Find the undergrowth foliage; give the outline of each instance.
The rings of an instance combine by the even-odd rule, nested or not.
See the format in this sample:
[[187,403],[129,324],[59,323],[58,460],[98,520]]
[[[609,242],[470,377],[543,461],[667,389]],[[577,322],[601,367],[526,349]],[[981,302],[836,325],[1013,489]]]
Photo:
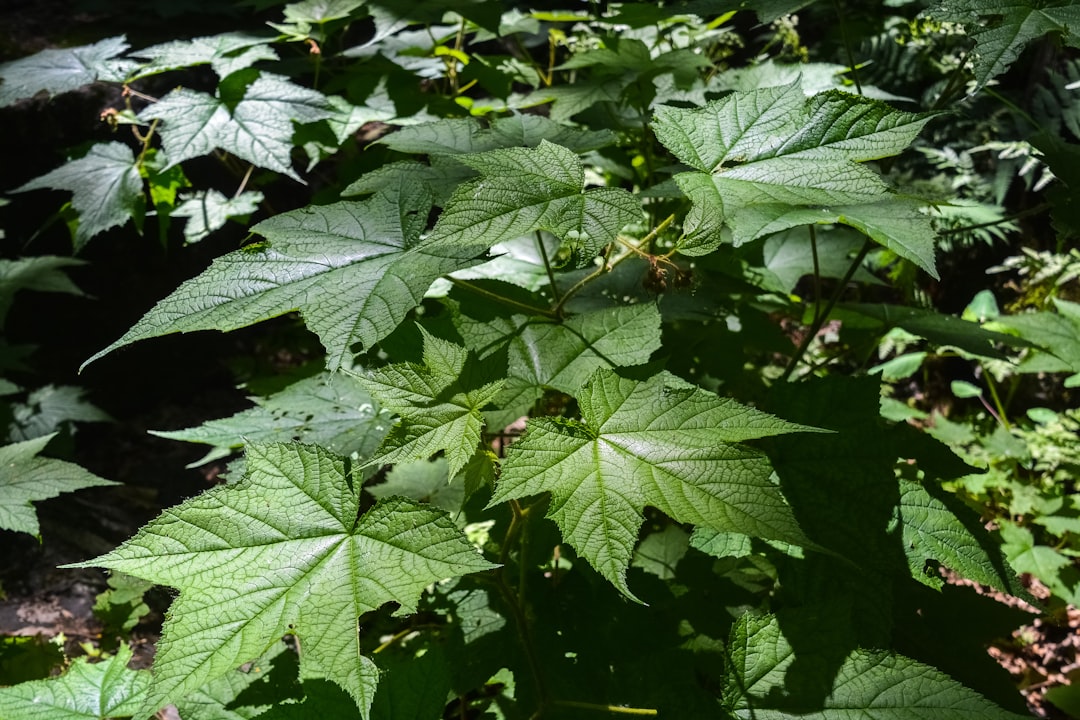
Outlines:
[[[998,537],[969,505],[986,464],[992,488],[1017,493],[989,435],[1045,432],[1012,425],[994,384],[1030,372],[1080,374],[1079,307],[1064,294],[1075,273],[1041,294],[1037,313],[943,315],[918,301],[918,278],[942,279],[937,248],[984,227],[988,243],[1016,227],[966,159],[919,138],[962,123],[1033,40],[1077,46],[1080,15],[1070,3],[943,3],[883,21],[882,34],[862,46],[893,66],[864,69],[853,45],[837,46],[838,64],[808,61],[793,16],[827,26],[837,3],[642,3],[539,11],[491,0],[471,3],[259,2],[279,13],[271,26],[132,49],[122,36],[0,64],[0,102],[32,114],[39,99],[101,82],[124,89],[102,116],[117,133],[11,192],[60,189],[75,252],[126,225],[192,244],[232,222],[251,222],[249,239],[172,292],[86,363],[104,363],[127,345],[178,332],[231,331],[295,312],[326,349],[324,368],[254,397],[255,408],[161,436],[211,446],[202,463],[232,457],[226,482],[167,510],[114,551],[75,565],[115,570],[113,588],[136,606],[148,582],[176,589],[151,671],[127,669],[127,646],[103,663],[75,662],[62,677],[0,688],[2,718],[146,717],[173,703],[183,718],[519,718],[612,715],[755,718],[1010,718],[1025,706],[983,647],[1007,631],[973,590],[944,584],[946,573],[1031,601],[1014,571],[1045,573],[1058,602],[1078,597],[1070,566],[1078,507],[1064,475],[1044,487],[1038,501],[1061,545],[1041,545],[1016,512]],[[58,423],[90,419],[75,412],[0,450],[10,460],[0,475],[0,527],[38,534],[31,501],[107,481],[41,453]],[[985,377],[996,427],[958,437],[903,397],[904,382],[937,356],[962,356]],[[1077,217],[1052,192],[1076,187],[1072,124],[1066,120],[1019,140],[1056,175],[1045,204],[1020,216],[1051,210],[1061,239],[1077,233]],[[74,292],[62,258],[4,261],[3,309],[20,288]],[[223,183],[199,188],[185,170],[207,156],[221,160]],[[266,198],[286,184],[294,194],[317,189],[308,205],[279,213]],[[1064,433],[1077,419],[1045,408],[1032,419]],[[1042,473],[1057,473],[1073,456],[1043,460]],[[1067,92],[1056,74],[1039,102]],[[983,397],[970,382],[959,397]]]

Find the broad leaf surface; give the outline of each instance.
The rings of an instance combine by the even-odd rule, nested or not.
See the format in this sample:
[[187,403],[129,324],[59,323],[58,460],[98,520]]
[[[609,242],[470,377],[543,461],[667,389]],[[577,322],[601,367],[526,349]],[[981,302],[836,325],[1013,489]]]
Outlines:
[[1076,47],[1080,46],[1080,7],[1070,0],[959,0],[955,2],[941,3],[924,12],[935,19],[962,23],[966,32],[975,42],[974,73],[978,89],[995,77],[1005,72],[1017,59],[1026,45],[1048,33],[1060,33],[1068,44]]
[[45,255],[33,257],[26,257],[13,260],[4,259],[0,261],[0,328],[3,325],[15,294],[22,290],[33,290],[43,292],[58,292],[80,296],[84,294],[71,280],[64,271],[68,268],[83,266],[84,262],[73,258]]
[[461,470],[478,447],[484,423],[480,410],[494,398],[502,387],[502,381],[485,382],[474,372],[467,372],[466,367],[470,360],[469,353],[462,347],[433,336],[422,330],[424,337],[423,364],[397,363],[356,377],[386,409],[399,415],[400,421],[368,464],[396,463],[404,460],[425,459],[440,451],[445,451],[451,478]]
[[274,170],[300,181],[292,167],[291,158],[294,123],[309,123],[334,116],[336,110],[322,94],[295,84],[282,76],[247,69],[234,73],[220,83],[217,96],[182,88],[176,89],[140,113],[140,119],[147,121],[157,119],[162,121],[160,133],[171,166],[192,158],[210,154],[216,149],[224,150],[255,165]]
[[643,365],[661,345],[660,314],[655,304],[642,303],[582,313],[558,322],[546,318],[517,315],[486,323],[463,315],[457,320],[459,330],[471,348],[484,356],[505,345],[507,354],[507,375],[502,392],[495,399],[495,404],[504,410],[497,418],[507,424],[525,413],[547,388],[573,395],[596,369]]
[[[897,111],[884,103],[832,90],[806,99],[797,82],[789,85],[735,93],[697,109],[659,107],[653,127],[658,139],[696,172],[678,174],[675,179],[696,206],[687,221],[686,251],[696,254],[710,251],[718,245],[720,224],[726,223],[734,230],[736,244],[797,224],[840,221],[839,217],[855,219],[848,223],[857,227],[859,213],[869,215],[860,222],[865,226],[885,226],[876,233],[859,227],[880,243],[887,237],[893,250],[934,273],[932,251],[926,247],[929,222],[910,248],[902,233],[917,226],[917,218],[906,208],[899,218],[891,217],[891,210],[856,206],[877,204],[891,197],[887,187],[878,174],[860,162],[894,155],[906,148],[932,116]],[[821,215],[782,221],[785,214],[800,208],[812,208]]]
[[255,191],[246,191],[237,196],[230,198],[216,190],[212,189],[205,191],[199,191],[186,198],[171,212],[171,216],[188,218],[184,228],[184,238],[189,243],[198,242],[214,231],[224,226],[229,218],[247,216],[255,212],[264,198],[262,193]]
[[387,473],[385,482],[364,488],[377,498],[401,496],[433,505],[455,515],[461,510],[466,493],[465,485],[460,482],[450,482],[451,478],[448,472],[448,463],[445,457],[440,457],[430,461],[424,460],[404,463],[396,465]]
[[149,63],[138,70],[135,77],[143,77],[163,72],[205,64],[209,64],[219,78],[224,78],[259,61],[278,59],[276,52],[267,45],[274,38],[240,32],[230,32],[212,36],[197,37],[189,40],[176,40],[156,45],[131,53],[132,57],[146,59]]
[[32,502],[55,497],[63,493],[91,487],[114,485],[111,481],[105,480],[72,463],[37,456],[55,435],[48,435],[0,447],[0,529],[39,535],[39,527],[37,518]]
[[452,195],[426,243],[432,247],[483,248],[542,229],[580,245],[590,257],[611,241],[625,225],[640,219],[640,204],[631,194],[618,188],[595,188],[584,190],[584,170],[578,157],[569,150],[544,140],[535,148],[510,148],[459,157],[460,161],[480,172],[481,177],[464,183]]
[[603,130],[584,130],[557,123],[544,116],[521,114],[495,120],[489,128],[484,128],[473,118],[454,118],[402,128],[377,141],[399,152],[417,154],[467,154],[514,147],[535,147],[545,140],[578,153],[611,145],[617,139],[613,132]]
[[47,49],[30,56],[0,65],[0,107],[8,106],[19,100],[32,97],[42,91],[54,95],[74,90],[98,80],[122,81],[126,66],[133,64],[115,59],[129,47],[123,35],[102,40],[91,45],[62,49]]
[[86,657],[77,658],[61,677],[30,681],[0,689],[0,716],[7,720],[105,720],[133,715],[144,701],[150,681],[150,673],[145,670],[131,670],[126,667],[134,655],[127,644],[121,644],[115,655],[105,660],[91,664]]
[[749,720],[784,720],[795,717],[817,720],[855,720],[860,717],[881,720],[919,720],[930,717],[943,720],[1019,720],[1020,716],[1003,710],[938,670],[898,654],[882,651],[859,649],[852,650],[841,663],[829,687],[819,687],[797,683],[791,688],[789,671],[796,660],[815,662],[814,653],[826,656],[829,649],[801,651],[799,657],[782,630],[783,624],[774,616],[755,617],[747,613],[735,623],[728,645],[728,661],[723,703],[733,717]]
[[164,627],[154,666],[154,679],[143,711],[183,696],[261,654],[282,635],[294,632],[302,646],[300,677],[330,679],[348,692],[366,718],[378,681],[378,670],[357,648],[358,616],[393,601],[411,613],[423,588],[440,579],[492,568],[454,527],[445,513],[401,498],[385,499],[359,517],[359,492],[342,460],[313,445],[251,445],[247,451],[248,478],[238,484],[218,487],[165,512],[119,548],[79,567],[103,567],[125,572],[180,590]]
[[144,205],[142,193],[143,183],[132,149],[120,142],[97,143],[83,156],[26,183],[14,191],[19,192],[40,189],[66,190],[72,192],[72,206],[80,217],[75,235],[76,249],[80,248],[94,236],[115,226],[122,225],[133,216],[140,221]]
[[8,429],[8,439],[13,442],[33,439],[56,432],[73,422],[103,422],[111,420],[110,416],[84,398],[87,389],[75,386],[49,384],[35,389],[28,394],[25,401],[11,404],[11,423]]
[[692,387],[664,373],[643,382],[624,379],[607,370],[597,370],[577,394],[582,421],[532,418],[522,439],[510,446],[492,504],[547,492],[552,498],[548,515],[557,523],[567,541],[619,590],[633,598],[624,578],[643,519],[643,507],[651,504],[677,521],[800,544],[806,540],[779,490],[769,479],[773,469],[763,454],[736,443],[755,438],[811,430]]
[[433,281],[442,275],[475,264],[471,252],[436,250],[415,242],[427,216],[419,191],[410,196],[390,198],[382,194],[365,201],[313,206],[275,216],[252,227],[267,240],[220,257],[198,277],[188,281],[154,307],[120,339],[87,361],[92,361],[113,350],[136,341],[177,332],[214,329],[228,331],[298,310],[326,347],[328,370],[351,365],[351,346],[358,343],[366,349],[390,333],[421,300]]
[[381,442],[390,424],[390,418],[356,379],[344,373],[321,374],[301,380],[272,395],[252,398],[257,406],[226,418],[211,420],[190,429],[170,431],[150,431],[156,436],[214,446],[205,456],[193,465],[198,465],[229,455],[246,443],[263,443],[297,441],[307,444],[317,444],[338,455],[347,456],[357,453],[364,458],[370,456]]

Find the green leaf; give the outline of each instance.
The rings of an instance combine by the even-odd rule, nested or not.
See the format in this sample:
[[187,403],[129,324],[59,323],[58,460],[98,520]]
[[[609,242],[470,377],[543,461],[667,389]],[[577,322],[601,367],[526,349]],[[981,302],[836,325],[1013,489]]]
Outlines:
[[99,80],[121,81],[128,63],[115,59],[129,47],[123,35],[102,40],[94,44],[64,49],[48,49],[27,57],[0,65],[0,107],[9,106],[19,100],[32,97],[42,91],[52,95],[68,92]]
[[416,242],[428,214],[416,188],[412,197],[388,197],[382,194],[361,202],[342,202],[324,206],[312,206],[275,216],[251,228],[267,240],[219,257],[205,272],[183,284],[151,310],[119,340],[87,360],[84,366],[113,350],[136,341],[177,332],[214,329],[228,331],[298,310],[328,350],[327,367],[332,370],[351,365],[351,346],[357,343],[367,349],[391,332],[421,300],[433,281],[442,275],[475,264],[471,252],[437,251]]
[[54,433],[70,422],[101,422],[112,421],[111,417],[83,398],[86,391],[81,387],[50,384],[36,389],[29,393],[25,401],[11,405],[12,422],[8,429],[8,440],[13,442],[33,439]]
[[467,492],[462,482],[451,483],[446,458],[440,457],[430,461],[424,460],[395,465],[387,474],[385,482],[364,488],[377,498],[385,498],[393,496],[401,496],[429,504],[453,514],[460,512]]
[[293,23],[302,23],[321,24],[334,20],[348,17],[352,12],[365,4],[363,0],[303,0],[285,5],[284,12],[286,20]]
[[141,112],[140,120],[162,120],[160,132],[170,167],[189,159],[209,154],[216,149],[224,150],[255,165],[277,171],[299,181],[301,177],[292,169],[291,156],[294,123],[314,122],[335,115],[335,109],[326,97],[315,91],[294,84],[282,76],[247,69],[235,72],[220,83],[217,96],[182,88],[174,90]]
[[276,52],[268,45],[274,38],[241,32],[230,32],[211,36],[197,37],[190,40],[176,40],[156,45],[131,53],[130,56],[147,60],[148,64],[138,70],[134,77],[140,78],[168,71],[200,65],[209,64],[219,78],[224,78],[259,61],[279,59]]
[[53,434],[0,447],[0,529],[12,530],[37,536],[39,532],[38,522],[32,502],[55,497],[63,493],[91,487],[113,485],[117,483],[100,478],[72,463],[50,458],[36,457],[56,434]]
[[386,409],[399,415],[400,421],[387,437],[368,465],[397,463],[405,460],[426,459],[437,452],[445,451],[451,478],[461,470],[478,447],[484,422],[480,410],[493,399],[502,387],[502,381],[486,382],[476,379],[476,373],[465,371],[470,357],[464,348],[431,335],[421,327],[424,339],[423,364],[401,363],[380,368],[357,378]]
[[247,216],[257,211],[264,197],[261,192],[247,191],[230,198],[216,190],[199,191],[187,197],[171,212],[171,216],[189,218],[184,228],[185,240],[189,243],[198,242],[214,231],[224,226],[229,218]]
[[625,577],[647,503],[679,522],[801,544],[806,539],[771,477],[772,468],[763,454],[736,443],[751,439],[814,429],[790,423],[685,384],[664,373],[642,382],[621,378],[608,370],[597,370],[577,393],[582,421],[531,418],[523,438],[511,445],[491,504],[547,492],[552,496],[549,514],[570,544],[623,593],[632,598]]
[[111,634],[128,635],[142,617],[150,613],[150,608],[144,601],[144,594],[154,586],[150,582],[121,573],[112,573],[107,580],[108,588],[97,595],[92,609],[95,617],[99,619],[104,627],[103,635]]
[[923,13],[938,20],[962,23],[966,32],[975,42],[974,73],[977,84],[974,90],[980,89],[993,78],[1005,72],[1016,60],[1026,45],[1048,33],[1060,33],[1068,45],[1080,46],[1080,7],[1070,0],[959,0],[938,4]]
[[1002,343],[1012,347],[1023,347],[1026,343],[1013,336],[985,329],[977,323],[929,310],[893,305],[864,303],[856,304],[839,305],[841,311],[852,311],[865,318],[870,318],[881,325],[883,331],[896,326],[938,345],[953,346],[982,357],[1005,358],[1005,354],[995,347],[995,343]]
[[679,562],[685,555],[690,545],[690,535],[677,525],[670,525],[663,530],[650,534],[643,539],[635,551],[631,564],[664,580],[672,580],[676,578],[676,568]]
[[462,162],[480,172],[481,177],[464,183],[452,195],[426,243],[431,247],[484,248],[542,229],[583,246],[582,256],[592,257],[626,225],[640,219],[640,204],[631,194],[618,188],[594,188],[584,191],[584,171],[580,161],[570,150],[543,140],[537,148],[510,148],[459,157]]
[[[927,252],[925,236],[919,241],[918,251],[899,240],[917,219],[908,206],[893,210],[882,202],[891,196],[877,173],[859,162],[895,155],[905,149],[933,115],[901,112],[881,102],[832,90],[806,99],[797,82],[789,85],[735,93],[697,109],[659,107],[652,127],[658,139],[681,160],[699,172],[683,173],[674,178],[697,210],[688,217],[685,249],[700,255],[718,246],[720,223],[727,223],[736,233],[736,244],[801,223],[846,221],[886,245],[884,238],[892,238],[896,250],[933,274],[932,246]],[[788,212],[810,207],[806,215],[781,221]]]
[[179,589],[154,661],[154,680],[141,711],[148,711],[192,691],[257,656],[284,634],[295,633],[302,645],[300,677],[329,679],[348,691],[366,719],[379,677],[376,667],[357,648],[358,616],[394,600],[404,612],[414,612],[419,594],[433,581],[492,568],[468,543],[444,513],[398,497],[382,501],[359,517],[359,488],[353,485],[344,462],[314,445],[250,445],[247,450],[248,477],[236,485],[219,486],[164,513],[113,552],[73,567],[106,567]]
[[579,153],[607,146],[615,142],[615,134],[607,130],[584,130],[557,123],[548,118],[537,115],[519,114],[495,120],[489,128],[484,128],[474,118],[452,118],[402,128],[376,141],[400,152],[414,154],[467,154],[514,147],[536,147],[544,140]]
[[[295,655],[287,648],[285,643],[278,641],[259,657],[239,668],[217,678],[179,700],[175,704],[182,720],[248,720],[263,715],[272,707],[272,703],[289,699],[286,693],[295,685],[297,666]],[[345,694],[349,709],[356,713],[352,700]],[[292,678],[284,674],[291,671]]]
[[490,338],[491,325],[462,317],[458,322],[463,335],[474,350],[488,354],[504,342],[507,348],[508,368],[503,391],[495,398],[495,404],[507,411],[498,417],[508,423],[525,413],[547,388],[573,395],[597,368],[629,367],[644,364],[661,345],[660,314],[655,304],[643,304],[620,306],[579,314],[558,322],[545,318],[516,315],[499,324],[499,337]]
[[[814,274],[815,265],[810,235],[804,230],[792,229],[775,234],[765,240],[762,250],[765,269],[773,276],[767,287],[791,294],[801,277]],[[845,276],[853,257],[863,245],[863,239],[849,230],[818,231],[817,256],[817,266],[820,276],[839,279]],[[860,266],[852,279],[873,284],[881,284],[880,280]]]
[[995,324],[1009,328],[1017,332],[1021,338],[1039,346],[1047,352],[1062,361],[1074,372],[1080,372],[1080,304],[1057,298],[1054,301],[1058,309],[1057,313],[1041,312],[997,317]]
[[795,717],[817,720],[838,720],[870,717],[876,720],[912,720],[931,717],[942,720],[1019,720],[1020,716],[1003,710],[938,670],[898,654],[874,650],[854,649],[844,658],[829,686],[789,685],[791,668],[796,661],[814,665],[827,650],[811,648],[794,649],[782,630],[783,624],[771,615],[756,617],[746,613],[735,623],[728,644],[728,668],[724,691],[724,706],[733,717],[758,720],[785,720]]
[[57,292],[80,296],[85,295],[71,280],[64,271],[68,268],[83,266],[85,262],[72,258],[46,255],[12,260],[0,259],[0,328],[2,328],[15,294],[22,290],[31,290],[43,292]]
[[355,453],[362,458],[369,457],[380,444],[390,424],[390,418],[356,379],[344,373],[330,374],[325,372],[294,383],[280,391],[266,397],[253,397],[256,407],[242,411],[230,417],[206,422],[197,427],[172,431],[149,431],[160,437],[214,446],[205,456],[191,465],[196,466],[229,455],[244,444],[297,441],[307,444],[318,444],[336,455],[349,456]]
[[107,659],[91,664],[87,657],[77,658],[61,677],[30,681],[0,689],[0,715],[6,720],[99,720],[132,715],[144,701],[151,676],[146,670],[132,670],[127,667],[133,656],[131,648],[122,643],[116,654]]
[[116,141],[94,145],[87,154],[16,188],[14,193],[40,189],[66,190],[73,193],[71,204],[80,217],[74,236],[76,251],[97,234],[116,226],[125,224],[129,218],[134,217],[140,226],[145,203],[142,193],[143,181],[132,150],[126,145]]
[[901,479],[897,517],[901,527],[905,553],[914,577],[932,587],[940,588],[943,581],[937,575],[929,576],[924,572],[926,559],[932,559],[953,570],[965,578],[1016,596],[1024,596],[1024,591],[1006,562],[996,542],[984,533],[977,535],[959,521],[956,515],[940,500],[931,496],[921,485]]

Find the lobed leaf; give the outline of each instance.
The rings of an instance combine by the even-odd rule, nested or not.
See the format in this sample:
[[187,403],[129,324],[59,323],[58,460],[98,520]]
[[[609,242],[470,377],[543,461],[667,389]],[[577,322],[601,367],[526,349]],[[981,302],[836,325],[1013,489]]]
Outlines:
[[56,434],[55,433],[0,447],[0,529],[22,532],[37,536],[39,532],[38,520],[32,502],[55,497],[63,493],[91,487],[115,485],[112,481],[105,480],[72,463],[51,458],[37,457]]
[[116,58],[129,48],[124,36],[115,36],[90,45],[61,49],[47,49],[30,56],[0,65],[0,107],[5,107],[42,92],[54,95],[71,91],[99,80],[120,81],[130,64]]
[[274,39],[269,36],[240,32],[229,32],[211,36],[196,37],[189,40],[175,40],[155,45],[130,53],[131,57],[144,59],[149,61],[134,74],[135,79],[173,70],[208,64],[219,78],[224,78],[259,61],[279,59],[276,53],[268,44]]
[[252,228],[267,240],[220,257],[204,273],[185,283],[153,308],[121,338],[85,362],[83,366],[120,347],[136,341],[177,332],[214,329],[228,331],[298,310],[328,350],[327,365],[331,371],[351,364],[351,348],[355,343],[368,348],[390,333],[421,300],[433,281],[441,275],[476,264],[471,252],[440,250],[416,243],[427,216],[419,188],[409,196],[389,197],[382,193],[365,201],[313,206],[275,216]]
[[389,498],[359,515],[359,493],[343,460],[314,445],[249,445],[247,452],[248,476],[238,484],[216,487],[164,513],[114,551],[72,567],[102,567],[121,571],[178,589],[154,662],[154,679],[140,712],[146,712],[197,689],[261,654],[284,634],[295,634],[301,643],[300,677],[329,679],[348,692],[366,719],[378,681],[377,667],[357,650],[358,617],[389,602],[398,602],[403,612],[414,612],[419,594],[433,581],[494,567],[477,553],[444,512],[401,498]]
[[625,577],[647,503],[680,522],[799,544],[807,541],[778,488],[771,481],[772,468],[763,454],[737,443],[751,439],[815,429],[781,420],[661,374],[643,382],[626,379],[601,368],[577,392],[582,421],[536,418],[529,420],[524,437],[511,445],[491,504],[547,492],[552,498],[548,513],[570,544],[623,593],[632,598]]

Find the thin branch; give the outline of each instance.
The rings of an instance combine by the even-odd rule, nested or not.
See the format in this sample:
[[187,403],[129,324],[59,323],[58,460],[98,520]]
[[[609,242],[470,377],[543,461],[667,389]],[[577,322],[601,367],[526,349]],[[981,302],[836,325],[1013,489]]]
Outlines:
[[559,706],[576,708],[594,711],[637,716],[658,716],[658,710],[651,708],[639,708],[600,704],[576,701],[562,700],[555,700],[553,704]]
[[1040,203],[1040,204],[1027,209],[999,219],[976,224],[942,230],[938,232],[938,236],[945,236],[982,228],[995,226],[1041,213],[1053,207],[1050,203]]
[[535,244],[543,262],[548,278],[553,298],[557,304],[561,301],[561,297],[557,285],[553,269],[548,256],[541,231],[537,230],[535,233]]
[[539,315],[553,319],[558,317],[557,313],[545,308],[541,308],[517,301],[487,290],[471,282],[448,276],[447,279],[454,285],[497,302],[529,313],[533,315]]

